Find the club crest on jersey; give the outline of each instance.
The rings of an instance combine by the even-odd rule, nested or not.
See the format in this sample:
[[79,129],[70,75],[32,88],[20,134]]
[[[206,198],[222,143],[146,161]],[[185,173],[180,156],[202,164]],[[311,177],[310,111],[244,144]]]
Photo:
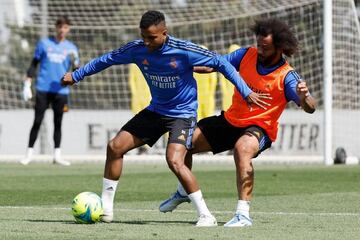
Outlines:
[[169,64],[171,67],[171,68],[176,69],[178,65],[177,66],[177,62],[175,58],[171,58],[171,60]]

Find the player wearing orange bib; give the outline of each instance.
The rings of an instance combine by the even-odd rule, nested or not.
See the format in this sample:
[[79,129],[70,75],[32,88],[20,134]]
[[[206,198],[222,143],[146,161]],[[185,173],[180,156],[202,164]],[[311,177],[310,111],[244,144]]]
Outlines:
[[[252,225],[252,220],[249,213],[254,183],[254,171],[252,163],[252,159],[269,147],[276,139],[278,128],[278,120],[285,108],[287,102],[292,101],[303,108],[304,112],[311,113],[315,111],[315,100],[310,94],[306,84],[282,56],[291,56],[298,50],[298,42],[288,25],[276,19],[264,19],[256,22],[252,29],[256,36],[257,42],[257,48],[241,48],[225,56],[228,61],[239,70],[240,74],[248,85],[253,91],[263,95],[269,94],[268,107],[262,108],[247,104],[235,89],[230,108],[220,115],[206,118],[199,121],[198,126],[193,135],[193,148],[186,158],[186,163],[190,169],[192,162],[192,154],[201,152],[212,151],[214,154],[228,150],[233,149],[236,168],[236,180],[238,192],[238,202],[234,217],[223,226],[228,227],[243,227]],[[187,196],[180,183],[176,192],[170,199],[160,203],[160,212],[172,211],[181,203],[187,201]],[[213,70],[208,68],[196,68],[195,71],[202,72],[208,72]]]
[[[254,106],[249,107],[247,103],[241,99],[241,97],[237,91],[235,91],[232,100],[232,104],[224,115],[226,120],[232,125],[238,127],[245,127],[255,125],[263,129],[272,141],[275,141],[278,128],[278,119],[285,108],[288,101],[285,94],[284,81],[286,77],[293,69],[286,61],[281,61],[281,66],[266,75],[261,75],[257,69],[258,50],[252,46],[246,50],[239,67],[240,74],[255,92],[266,93],[270,93],[272,100],[268,101],[271,105],[265,109]],[[300,79],[294,79],[297,81]]]

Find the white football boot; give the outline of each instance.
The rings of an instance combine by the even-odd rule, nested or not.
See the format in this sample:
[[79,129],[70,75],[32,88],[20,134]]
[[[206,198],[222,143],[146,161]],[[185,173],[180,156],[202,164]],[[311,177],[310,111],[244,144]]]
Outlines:
[[177,190],[176,192],[172,194],[170,198],[162,202],[159,207],[160,212],[162,212],[164,213],[173,211],[179,205],[184,202],[186,202],[190,203],[191,201],[188,196],[182,196]]
[[111,211],[105,212],[105,209],[104,212],[102,216],[101,217],[101,221],[107,223],[111,223],[113,220],[113,212]]
[[53,161],[54,164],[58,164],[64,166],[70,166],[71,164],[71,163],[61,158],[54,158]]
[[200,217],[199,217],[197,222],[195,226],[198,227],[213,227],[218,226],[217,223],[217,221],[215,217],[211,215],[200,215]]
[[31,161],[33,159],[29,158],[26,158],[26,157],[22,159],[21,158],[20,163],[23,165],[28,165]]
[[24,158],[20,160],[20,163],[23,165],[27,165],[32,161],[33,149],[34,148],[27,148],[26,153]]
[[105,200],[102,195],[103,214],[101,217],[101,221],[107,223],[111,223],[113,220],[113,204],[110,203]]
[[54,151],[53,162],[54,164],[58,164],[64,166],[69,166],[71,165],[70,162],[66,161],[67,160],[62,159],[61,154],[61,149],[59,148],[55,148]]
[[224,227],[243,227],[252,226],[252,219],[249,217],[247,217],[238,213],[236,213],[232,219],[225,224],[224,223]]

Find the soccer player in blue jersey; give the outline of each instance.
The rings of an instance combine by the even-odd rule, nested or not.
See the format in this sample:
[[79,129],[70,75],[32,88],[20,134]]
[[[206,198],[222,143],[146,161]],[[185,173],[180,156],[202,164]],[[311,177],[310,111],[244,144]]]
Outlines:
[[35,115],[34,121],[31,130],[25,158],[19,161],[26,166],[32,159],[33,151],[33,147],[38,135],[39,129],[46,110],[51,103],[54,114],[54,132],[53,136],[54,142],[54,149],[53,162],[62,165],[68,166],[70,163],[62,159],[60,147],[61,139],[61,129],[63,113],[68,110],[68,101],[69,87],[61,86],[60,79],[71,68],[76,68],[79,64],[79,56],[77,47],[71,42],[66,39],[70,29],[70,21],[65,15],[57,19],[55,26],[56,32],[56,36],[41,39],[37,44],[32,62],[27,72],[27,77],[24,82],[23,93],[24,100],[27,101],[32,98],[31,83],[36,74],[38,64],[40,64],[40,69],[38,73],[36,84]]
[[[307,113],[315,112],[316,101],[311,95],[306,84],[283,57],[283,55],[291,56],[298,50],[298,42],[288,25],[277,19],[264,19],[256,22],[252,29],[256,36],[257,42],[257,47],[241,48],[225,56],[228,61],[237,68],[247,84],[256,92],[269,93],[270,97],[267,101],[270,105],[266,109],[248,105],[235,90],[232,100],[232,105],[220,115],[206,118],[199,121],[198,126],[193,135],[193,149],[187,154],[185,163],[191,170],[193,153],[212,151],[214,154],[233,149],[236,169],[238,196],[238,201],[234,217],[223,226],[228,227],[243,227],[252,225],[252,220],[249,214],[250,206],[254,184],[254,171],[252,163],[252,159],[271,146],[271,142],[275,142],[278,129],[278,120],[289,101],[293,101]],[[177,191],[171,197],[160,204],[160,212],[166,212],[173,211],[178,205],[189,200],[180,182]],[[211,72],[213,69],[197,67],[195,71]]]
[[135,40],[111,52],[105,54],[98,58],[92,60],[84,66],[71,73],[67,73],[62,80],[64,85],[71,85],[80,81],[85,77],[103,70],[112,65],[135,63],[142,72],[149,87],[152,98],[149,106],[140,112],[124,125],[115,137],[108,142],[106,162],[104,172],[102,198],[104,207],[104,214],[102,221],[111,222],[113,218],[113,201],[118,182],[123,168],[123,156],[130,150],[146,144],[152,146],[164,133],[169,132],[168,144],[166,150],[166,159],[169,167],[183,185],[189,195],[189,198],[196,208],[199,216],[196,226],[217,226],[216,220],[207,208],[195,177],[189,169],[184,164],[184,159],[188,149],[191,148],[191,141],[193,132],[196,125],[197,99],[196,83],[193,77],[193,66],[208,66],[216,69],[224,74],[236,87],[244,99],[254,105],[258,105],[265,108],[267,104],[263,99],[268,98],[252,91],[242,80],[234,67],[221,56],[200,47],[190,42],[174,38],[168,34],[163,13],[156,11],[148,11],[141,17],[140,26],[142,40]]

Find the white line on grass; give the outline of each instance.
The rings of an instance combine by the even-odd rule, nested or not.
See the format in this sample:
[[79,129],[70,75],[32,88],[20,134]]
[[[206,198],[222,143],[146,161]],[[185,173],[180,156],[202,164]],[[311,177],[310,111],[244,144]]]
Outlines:
[[[360,216],[360,213],[352,213],[340,212],[336,213],[332,212],[314,212],[310,213],[300,212],[252,212],[252,214],[259,215],[297,215],[304,216],[302,215],[313,216]],[[70,208],[53,207],[21,206],[0,206],[0,209],[35,209],[33,210],[40,209],[65,210],[69,211],[72,209]],[[115,209],[115,212],[159,212],[159,210],[149,209]],[[219,214],[230,214],[234,212],[230,211],[212,211],[212,213]],[[191,210],[176,210],[177,213],[194,213],[197,211]]]

